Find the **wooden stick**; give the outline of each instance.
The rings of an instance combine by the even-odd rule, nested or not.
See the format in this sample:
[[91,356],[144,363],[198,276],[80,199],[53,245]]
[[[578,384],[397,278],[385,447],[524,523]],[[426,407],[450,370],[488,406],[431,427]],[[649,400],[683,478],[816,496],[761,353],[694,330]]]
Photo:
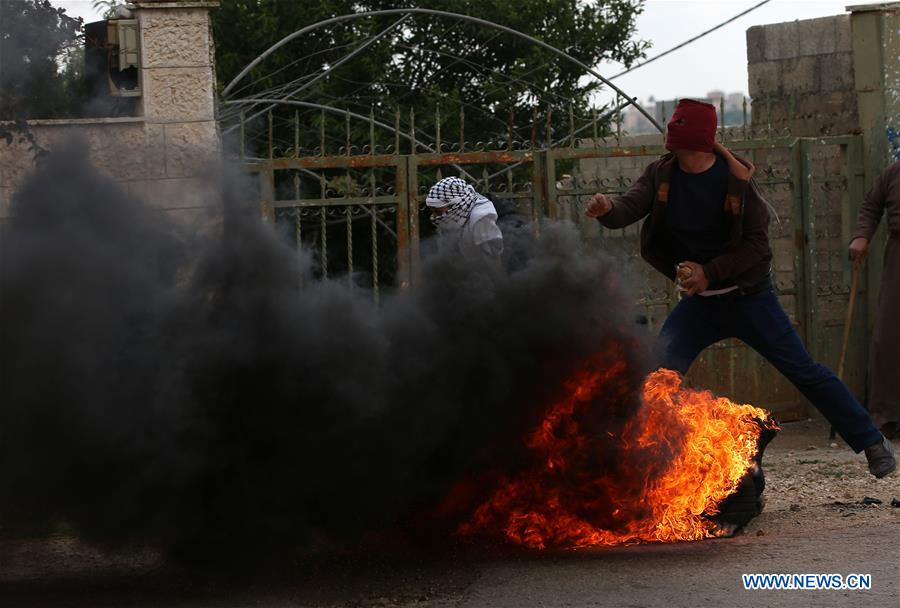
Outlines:
[[[851,290],[845,322],[843,334],[842,348],[839,361],[838,372],[838,377],[843,383],[845,362],[849,343],[849,339],[853,316],[858,287],[861,263],[856,262],[853,266],[852,275],[852,283]],[[832,440],[836,438],[836,431],[832,425],[829,436]]]
[[853,267],[852,276],[852,285],[843,334],[842,348],[839,362],[838,373],[838,377],[844,382],[844,370],[847,351],[857,292],[860,272],[860,264],[855,263]]

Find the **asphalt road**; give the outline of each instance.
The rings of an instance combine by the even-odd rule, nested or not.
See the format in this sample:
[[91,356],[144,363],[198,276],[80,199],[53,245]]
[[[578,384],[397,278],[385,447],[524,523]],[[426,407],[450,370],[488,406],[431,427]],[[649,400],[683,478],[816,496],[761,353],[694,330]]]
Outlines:
[[[840,443],[830,444],[823,423],[801,423],[787,426],[766,451],[767,505],[765,512],[734,538],[685,543],[602,548],[567,553],[488,553],[470,548],[440,555],[409,554],[395,548],[390,557],[297,555],[243,571],[173,569],[164,565],[154,552],[132,548],[100,551],[63,534],[47,539],[0,539],[0,607],[58,606],[104,608],[166,606],[179,608],[317,606],[502,607],[541,606],[690,607],[699,606],[900,606],[900,508],[891,507],[891,498],[900,499],[900,475],[878,481],[866,474],[864,460]],[[868,591],[746,591],[740,577],[747,573],[776,573],[871,574],[872,589]],[[881,504],[861,504],[865,497],[881,500]]]

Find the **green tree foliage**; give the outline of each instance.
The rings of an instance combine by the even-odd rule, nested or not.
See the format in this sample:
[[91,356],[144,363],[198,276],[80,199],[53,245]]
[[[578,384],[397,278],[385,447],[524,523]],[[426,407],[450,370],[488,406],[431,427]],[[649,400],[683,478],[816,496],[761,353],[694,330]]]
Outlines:
[[94,10],[101,13],[107,19],[114,17],[116,12],[116,8],[125,5],[124,0],[93,0],[92,5]]
[[80,50],[82,20],[67,16],[63,8],[53,7],[48,0],[1,0],[0,5],[0,119],[17,120],[66,116],[73,112],[71,99],[76,92],[71,89],[77,85],[78,64],[65,60]]
[[[367,114],[371,107],[379,118],[389,121],[396,107],[403,107],[403,124],[407,128],[410,107],[416,112],[416,127],[433,134],[434,107],[441,104],[444,139],[453,141],[459,129],[459,106],[465,109],[466,140],[505,136],[510,111],[521,130],[515,135],[521,140],[531,136],[531,119],[536,111],[543,115],[551,104],[555,128],[567,129],[569,103],[580,116],[587,116],[590,95],[601,87],[601,83],[576,65],[526,40],[490,28],[450,18],[415,15],[363,53],[293,97]],[[323,0],[315,3],[278,0],[229,0],[212,13],[216,40],[217,74],[221,90],[254,58],[282,37],[318,21],[349,13],[407,7],[430,8],[469,15],[501,24],[537,38],[564,51],[591,67],[603,60],[614,60],[629,65],[641,57],[649,44],[633,39],[636,16],[642,11],[642,0],[517,0]],[[307,81],[300,77],[318,74],[399,19],[397,14],[347,21],[320,28],[285,45],[254,69],[228,97],[238,98],[262,92],[281,98]],[[315,134],[317,117],[304,122]],[[329,127],[339,129],[339,117]]]

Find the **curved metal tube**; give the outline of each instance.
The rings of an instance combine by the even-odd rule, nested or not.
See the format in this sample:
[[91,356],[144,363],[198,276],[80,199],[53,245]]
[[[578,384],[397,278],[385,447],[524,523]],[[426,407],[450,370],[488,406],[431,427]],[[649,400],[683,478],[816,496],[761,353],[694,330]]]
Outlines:
[[[407,134],[402,131],[398,131],[392,126],[369,117],[352,111],[338,108],[331,106],[298,100],[269,98],[248,98],[244,99],[221,102],[225,105],[254,104],[270,103],[274,105],[280,104],[291,105],[323,110],[334,113],[344,115],[348,115],[369,122],[369,121],[378,126],[387,129],[396,133],[408,140],[413,139]],[[416,142],[426,148],[433,151],[433,149],[422,142]]]
[[662,126],[639,104],[609,80],[584,63],[561,50],[534,37],[505,26],[486,20],[461,14],[438,10],[415,8],[406,8],[402,9],[391,9],[358,13],[331,18],[305,27],[286,36],[267,49],[245,67],[224,89],[222,95],[225,96],[254,68],[277,49],[294,39],[314,29],[335,23],[367,17],[398,14],[421,14],[455,18],[475,23],[500,30],[527,40],[577,65],[600,80],[623,97],[651,122],[661,133],[665,132]]
[[[267,103],[293,105],[323,110],[338,114],[351,116],[366,121],[378,126],[389,130],[410,141],[414,139],[408,134],[402,131],[398,131],[392,126],[374,119],[369,116],[365,116],[351,111],[337,108],[317,103],[294,100],[267,98],[249,98],[245,99],[222,102],[226,105],[234,105],[246,103]],[[478,179],[456,164],[452,165],[475,182]],[[434,148],[423,142],[417,140],[414,142],[430,151],[435,152]]]
[[[405,21],[410,15],[406,14],[393,24],[346,55],[310,80],[304,83],[283,97],[287,99],[292,97],[326,76],[336,69],[364,51],[373,44],[381,39]],[[251,121],[273,108],[275,104],[270,104],[269,106],[260,110],[245,120]]]

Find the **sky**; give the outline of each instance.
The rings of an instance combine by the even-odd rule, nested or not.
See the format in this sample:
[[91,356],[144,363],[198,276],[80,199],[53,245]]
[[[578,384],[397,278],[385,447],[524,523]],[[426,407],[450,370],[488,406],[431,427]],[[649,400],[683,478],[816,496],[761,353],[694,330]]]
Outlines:
[[[871,3],[875,0],[772,0],[761,7],[686,47],[614,81],[627,95],[646,101],[651,97],[662,99],[704,96],[708,91],[747,92],[746,43],[746,29],[757,25],[843,14],[847,5]],[[648,52],[648,58],[666,50],[720,23],[756,4],[761,0],[647,0],[643,13],[637,19],[637,38],[651,41],[653,45]],[[100,18],[92,8],[92,0],[52,0],[52,4],[66,8],[69,15],[83,17],[87,23]],[[622,71],[622,65],[609,63],[596,67],[599,73],[607,77]]]
[[[650,96],[660,99],[700,97],[713,90],[747,93],[746,30],[752,26],[844,14],[846,6],[853,4],[872,4],[873,0],[864,1],[804,0],[773,0],[768,3],[697,41],[667,56],[614,80],[615,84],[630,96],[646,102]],[[637,21],[637,38],[651,41],[653,46],[647,53],[648,58],[675,46],[757,4],[761,0],[649,0]],[[622,64],[608,63],[599,65],[597,70],[602,76],[609,77],[623,70]]]

